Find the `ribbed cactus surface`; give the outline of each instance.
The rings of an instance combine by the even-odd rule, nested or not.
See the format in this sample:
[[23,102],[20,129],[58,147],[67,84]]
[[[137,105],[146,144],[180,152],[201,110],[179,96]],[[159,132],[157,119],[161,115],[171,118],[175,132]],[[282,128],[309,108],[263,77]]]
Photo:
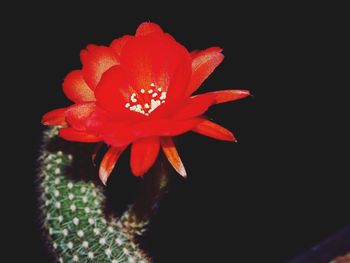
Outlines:
[[42,224],[53,253],[59,262],[109,262],[114,263],[131,262],[151,262],[149,258],[142,252],[138,245],[134,242],[133,237],[134,232],[130,233],[130,224],[128,219],[132,217],[129,210],[119,219],[112,217],[106,217],[103,211],[103,206],[105,198],[102,187],[92,182],[81,180],[75,180],[66,173],[67,169],[71,164],[74,157],[70,154],[65,153],[59,150],[53,151],[47,151],[47,144],[57,135],[57,130],[53,129],[46,132],[42,155],[40,159],[41,165],[38,182],[39,186],[42,217]]

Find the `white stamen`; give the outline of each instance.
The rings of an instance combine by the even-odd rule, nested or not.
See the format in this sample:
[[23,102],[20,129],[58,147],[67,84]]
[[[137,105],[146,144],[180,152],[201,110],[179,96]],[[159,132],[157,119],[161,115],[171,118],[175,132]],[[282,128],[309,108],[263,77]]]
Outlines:
[[150,84],[151,87],[155,87],[155,84],[153,83]]
[[153,98],[151,101],[151,107],[153,111],[157,106],[157,104],[155,100]]
[[162,92],[161,95],[160,100],[165,100],[166,98],[166,92]]
[[126,103],[125,106],[125,108],[129,108],[130,107],[130,103]]
[[152,95],[153,98],[157,97],[158,93],[154,92]]
[[142,88],[140,91],[143,95],[145,93],[145,89]]
[[136,101],[137,103],[137,99],[134,97],[136,97],[136,93],[132,93],[131,97],[131,101],[135,103]]
[[153,93],[153,89],[151,89],[147,91],[149,92],[147,93],[152,94]]

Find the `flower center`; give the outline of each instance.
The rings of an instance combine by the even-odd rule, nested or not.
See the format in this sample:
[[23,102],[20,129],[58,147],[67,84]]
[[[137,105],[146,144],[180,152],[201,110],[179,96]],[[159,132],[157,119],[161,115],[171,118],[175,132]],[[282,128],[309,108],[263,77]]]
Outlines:
[[158,87],[153,83],[151,83],[150,87],[147,89],[141,88],[138,93],[134,92],[133,92],[129,98],[129,101],[125,104],[125,108],[127,108],[131,111],[134,111],[143,114],[147,116],[159,106],[162,104],[160,103],[165,103],[166,96],[167,92],[160,87]]

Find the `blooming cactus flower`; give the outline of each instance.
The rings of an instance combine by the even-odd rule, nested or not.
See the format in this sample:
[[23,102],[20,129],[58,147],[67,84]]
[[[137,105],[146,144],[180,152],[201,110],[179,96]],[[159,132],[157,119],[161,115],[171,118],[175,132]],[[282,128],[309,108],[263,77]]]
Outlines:
[[86,49],[81,52],[82,69],[70,72],[66,77],[63,83],[63,92],[74,104],[66,108],[62,108],[51,111],[44,115],[42,121],[44,125],[60,126],[59,136],[69,141],[88,142],[105,142],[110,147],[100,163],[99,176],[101,181],[105,184],[120,155],[131,143],[131,152],[130,163],[132,172],[136,176],[141,176],[148,171],[155,161],[161,148],[171,164],[179,174],[186,177],[186,172],[173,142],[172,137],[191,131],[220,140],[235,141],[233,134],[223,127],[207,119],[203,115],[208,108],[212,105],[240,99],[250,95],[248,90],[221,90],[198,95],[192,95],[223,60],[222,49],[218,47],[214,47],[199,51],[188,52],[186,48],[174,40],[172,36],[164,32],[159,25],[152,23],[142,23],[138,28],[134,36],[126,35],[113,41],[109,46],[88,45]]

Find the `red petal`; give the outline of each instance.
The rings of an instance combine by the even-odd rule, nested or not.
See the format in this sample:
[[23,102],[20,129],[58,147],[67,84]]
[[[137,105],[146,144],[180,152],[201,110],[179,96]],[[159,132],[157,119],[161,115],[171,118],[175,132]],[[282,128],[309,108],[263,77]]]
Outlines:
[[183,105],[179,111],[177,111],[174,117],[176,119],[182,119],[195,117],[200,115],[204,113],[211,105],[216,104],[237,100],[245,97],[249,95],[249,91],[245,90],[224,90],[220,91],[211,92],[190,97],[190,99]]
[[155,120],[151,120],[135,124],[131,128],[136,137],[141,138],[141,137],[160,136],[174,136],[182,134],[191,130],[203,120],[198,118],[194,118],[187,120],[169,120],[163,119]]
[[160,146],[159,137],[151,137],[147,138],[144,138],[134,142],[131,148],[131,152],[130,163],[132,171],[135,176],[141,176],[147,172],[154,163],[158,155]]
[[213,47],[202,51],[196,52],[193,54],[192,67],[192,73],[191,80],[186,93],[188,95],[190,95],[200,87],[200,86],[208,77],[222,61],[224,58],[223,54],[221,53],[222,49],[217,47]]
[[135,90],[129,85],[129,81],[128,72],[124,70],[119,66],[112,66],[104,75],[95,91],[96,99],[99,106],[104,109],[108,111],[113,113],[120,114],[123,112],[130,112],[125,106],[132,94]]
[[80,55],[83,66],[82,70],[83,76],[86,82],[93,91],[99,82],[104,72],[113,66],[119,64],[118,58],[112,49],[104,46],[88,45],[86,50],[82,50]]
[[101,141],[100,137],[96,135],[92,134],[82,131],[78,131],[72,128],[61,128],[59,132],[59,136],[69,141],[86,142],[96,142]]
[[122,123],[109,123],[111,124],[106,124],[103,128],[101,135],[106,143],[116,147],[126,146],[136,139],[135,134],[134,136],[133,132],[130,127]]
[[186,103],[182,106],[180,110],[177,111],[174,117],[176,119],[186,119],[198,116],[202,114],[213,104],[214,100],[214,98],[209,96],[198,96],[194,98],[189,98]]
[[159,25],[151,22],[145,22],[141,24],[140,24],[136,31],[136,36],[145,36],[154,33],[163,33],[163,31]]
[[119,38],[112,41],[111,45],[110,43],[110,48],[113,49],[113,50],[118,57],[119,57],[124,46],[127,42],[129,39],[133,38],[133,36],[127,35],[124,36]]
[[208,120],[204,120],[196,126],[193,130],[193,131],[206,136],[221,140],[230,141],[236,141],[236,140],[234,136],[230,131],[223,127],[215,123]]
[[99,177],[103,184],[106,185],[106,183],[118,159],[125,149],[127,147],[111,147],[104,156],[101,162],[99,170]]
[[54,126],[67,126],[67,124],[65,118],[65,112],[67,108],[60,108],[51,111],[45,114],[42,118],[42,123],[43,125]]
[[108,144],[112,145],[116,147],[127,145],[131,143],[132,141],[136,139],[131,128],[130,124],[127,122],[121,121],[117,119],[110,115],[106,114],[98,107],[95,112],[93,112],[87,120],[86,123],[87,130],[91,132],[96,134],[100,134],[104,141]]
[[152,34],[145,37],[136,37],[128,41],[124,47],[120,59],[121,64],[125,70],[129,73],[129,84],[135,91],[137,93],[142,89],[146,89],[146,95],[148,90],[152,89],[151,85],[153,84],[157,87],[167,91],[167,101],[172,97],[179,97],[184,96],[185,92],[191,73],[191,58],[187,50],[170,36],[166,34]]
[[250,92],[247,90],[222,90],[218,91],[210,92],[193,96],[190,98],[196,99],[208,97],[209,98],[213,98],[213,104],[216,104],[223,103],[236,100],[241,99],[250,95]]
[[84,131],[86,130],[86,121],[89,116],[93,113],[96,107],[95,103],[93,102],[88,102],[86,103],[81,103],[70,106],[65,112],[67,121],[73,128],[77,130]]
[[81,70],[76,70],[71,72],[66,76],[66,77],[63,83],[63,91],[68,98],[74,102],[79,103],[79,102],[90,101],[95,101],[95,96],[93,92],[88,86],[83,78],[83,76]]
[[186,177],[187,175],[186,171],[179,155],[178,154],[177,150],[171,137],[161,137],[161,145],[164,153],[169,161],[173,167],[181,176]]

